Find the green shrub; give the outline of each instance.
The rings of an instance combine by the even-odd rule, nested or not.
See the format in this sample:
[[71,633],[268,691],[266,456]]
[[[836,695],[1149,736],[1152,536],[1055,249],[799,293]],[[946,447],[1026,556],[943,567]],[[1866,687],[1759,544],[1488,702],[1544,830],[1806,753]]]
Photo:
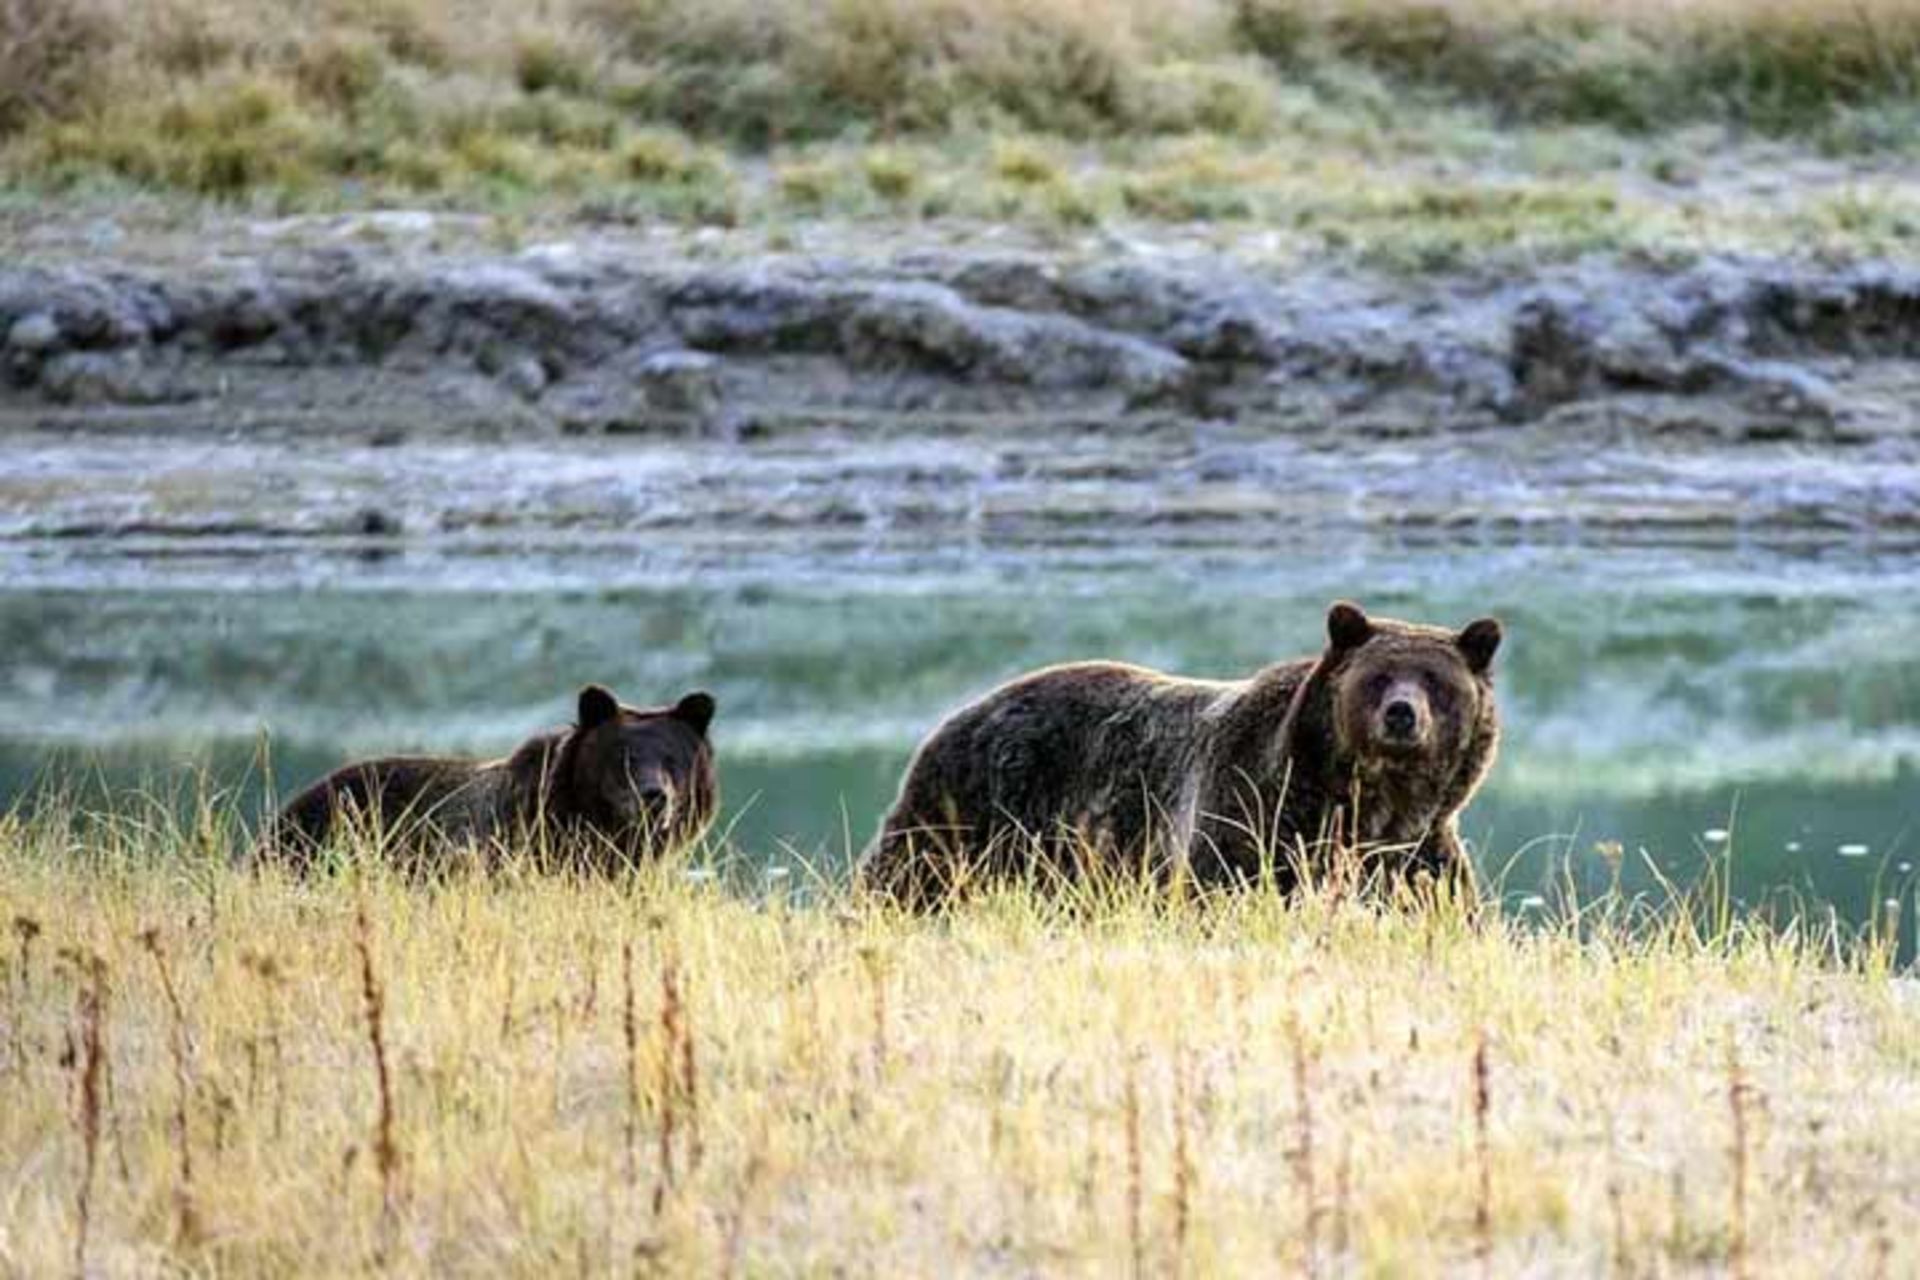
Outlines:
[[598,103],[544,93],[519,97],[500,108],[498,114],[499,126],[511,133],[555,146],[605,151],[614,148],[621,131],[621,120],[617,113]]
[[664,130],[645,130],[628,139],[621,150],[620,159],[625,176],[633,181],[662,186],[690,186],[713,177],[721,167],[714,157],[693,145],[684,136]]
[[1014,185],[1035,186],[1058,182],[1061,177],[1061,167],[1046,150],[1027,139],[998,140],[992,147],[990,160],[995,176]]
[[36,137],[30,149],[35,165],[59,181],[103,171],[140,184],[182,190],[216,199],[236,199],[260,187],[291,191],[311,184],[325,131],[302,112],[292,92],[282,82],[258,76],[227,76],[187,86],[156,105],[143,101],[118,102],[82,121],[58,127]]
[[920,186],[921,174],[912,157],[895,148],[876,148],[868,151],[863,159],[863,170],[867,183],[876,195],[889,202],[899,202],[910,198]]
[[1129,126],[1136,79],[1147,56],[1132,36],[1131,5],[1021,4],[1011,0],[831,0],[823,5],[722,0],[698,5],[667,0],[589,0],[586,12],[625,57],[647,69],[633,105],[690,129],[753,144],[834,136],[850,130],[935,131],[973,120],[1005,120],[1041,130],[1081,134]]
[[775,173],[775,185],[779,198],[785,203],[806,211],[817,211],[827,206],[840,186],[840,176],[835,166],[817,161],[802,161],[780,164]]
[[1492,106],[1510,119],[1546,122],[1592,122],[1635,131],[1663,127],[1683,118],[1727,120],[1775,132],[1807,128],[1841,107],[1887,98],[1912,99],[1920,87],[1920,7],[1907,0],[1859,0],[1843,8],[1808,0],[1707,0],[1675,7],[1547,0],[1235,0],[1235,37],[1288,73],[1315,79],[1340,62],[1365,66],[1394,82]]
[[514,40],[511,53],[515,81],[522,90],[532,94],[552,89],[573,94],[584,94],[590,90],[594,81],[594,61],[591,51],[580,41],[549,30],[521,32]]
[[441,71],[453,64],[454,42],[450,31],[466,14],[443,0],[333,0],[328,10],[323,10],[338,26],[366,31],[375,37],[397,61]]
[[294,66],[294,75],[303,92],[319,103],[343,111],[351,112],[376,93],[385,79],[387,54],[383,47],[363,33],[328,33],[298,51]]
[[144,59],[172,77],[203,76],[238,59],[241,47],[240,35],[220,12],[196,6],[194,0],[161,0],[152,6],[144,32]]
[[1253,58],[1216,61],[1175,61],[1156,66],[1142,74],[1134,113],[1145,131],[1157,133],[1208,133],[1253,139],[1271,133],[1279,114],[1279,87],[1273,76]]

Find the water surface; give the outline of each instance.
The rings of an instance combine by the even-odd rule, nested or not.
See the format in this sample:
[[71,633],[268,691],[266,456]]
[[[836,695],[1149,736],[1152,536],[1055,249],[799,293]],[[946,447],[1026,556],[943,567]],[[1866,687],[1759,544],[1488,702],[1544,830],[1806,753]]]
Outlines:
[[726,829],[756,859],[840,868],[870,835],[913,744],[951,706],[1009,676],[1052,661],[1109,656],[1194,675],[1231,676],[1319,647],[1327,601],[1352,596],[1377,613],[1452,625],[1495,612],[1508,626],[1497,669],[1508,734],[1499,767],[1463,823],[1481,861],[1518,900],[1569,872],[1588,891],[1606,882],[1605,841],[1622,845],[1630,888],[1696,877],[1706,855],[1733,852],[1736,893],[1749,904],[1794,894],[1862,921],[1902,894],[1920,837],[1920,571],[1911,557],[1855,544],[1813,548],[1466,543],[1345,533],[1258,546],[1167,534],[1028,542],[932,537],[577,538],[495,547],[293,539],[89,544],[14,543],[0,559],[0,805],[78,761],[120,785],[203,767],[257,808],[264,787],[251,765],[268,745],[270,783],[281,795],[351,756],[404,750],[494,753],[567,716],[578,684],[601,680],[633,702],[667,700],[696,685],[716,692]]

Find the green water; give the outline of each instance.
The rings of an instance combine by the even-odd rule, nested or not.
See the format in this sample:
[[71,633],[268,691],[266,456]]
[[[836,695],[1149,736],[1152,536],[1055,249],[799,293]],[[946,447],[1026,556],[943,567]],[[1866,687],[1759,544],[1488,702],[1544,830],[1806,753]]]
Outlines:
[[[1606,883],[1599,841],[1625,845],[1629,887],[1651,888],[1654,867],[1683,883],[1730,846],[1739,900],[1819,902],[1858,922],[1908,894],[1908,859],[1920,860],[1920,571],[1909,557],[1841,546],[1815,550],[1429,543],[1353,536],[1253,548],[1195,540],[1017,543],[893,540],[556,544],[506,553],[443,548],[377,556],[293,545],[12,551],[0,566],[0,804],[80,762],[115,787],[198,769],[239,786],[265,739],[280,794],[355,755],[405,750],[494,753],[569,715],[573,690],[592,679],[642,703],[703,686],[716,693],[726,830],[754,858],[839,869],[870,835],[914,741],[949,707],[1009,676],[1048,662],[1103,655],[1194,675],[1229,676],[1318,647],[1326,602],[1348,595],[1377,613],[1453,625],[1493,612],[1508,626],[1497,670],[1507,733],[1500,764],[1463,824],[1482,862],[1517,900],[1567,875],[1589,889]],[[259,806],[257,773],[242,789],[243,805]]]

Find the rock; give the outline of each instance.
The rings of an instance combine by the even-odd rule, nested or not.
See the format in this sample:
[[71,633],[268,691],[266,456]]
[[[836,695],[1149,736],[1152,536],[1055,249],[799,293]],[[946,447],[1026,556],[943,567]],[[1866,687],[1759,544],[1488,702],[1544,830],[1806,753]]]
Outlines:
[[1746,435],[1757,438],[1787,438],[1817,440],[1830,438],[1847,414],[1846,403],[1829,381],[1807,368],[1785,362],[1762,360],[1743,361],[1729,360],[1718,363],[1718,370],[1751,419]]
[[503,311],[559,315],[571,312],[569,300],[535,271],[500,263],[481,263],[454,267],[443,274],[439,282],[441,290],[450,301],[478,309],[496,308]]
[[378,508],[366,507],[355,513],[350,523],[350,532],[369,537],[385,537],[396,536],[404,531],[404,524],[400,517]]
[[725,272],[700,276],[677,283],[666,295],[667,313],[673,327],[687,346],[720,353],[804,353],[830,350],[836,333],[831,300],[798,282],[763,272]]
[[1920,357],[1920,270],[1883,265],[1869,265],[1826,276],[1810,275],[1804,271],[1760,280],[1749,289],[1746,312],[1756,332],[1756,345],[1763,354],[1782,356],[1807,353],[1904,358]]
[[509,362],[500,373],[501,382],[511,391],[529,401],[538,399],[548,385],[549,377],[543,364],[537,358],[523,357]]
[[972,305],[949,288],[921,284],[872,285],[851,300],[841,324],[841,351],[856,365],[873,368],[905,365],[975,381],[1003,381],[1020,386],[1059,390],[1113,390],[1133,397],[1152,396],[1180,383],[1188,363],[1173,351],[1143,339],[1099,329],[1072,318]]
[[32,356],[42,355],[53,350],[60,344],[62,336],[58,323],[53,316],[44,311],[38,311],[19,318],[10,327],[7,337],[7,345],[10,350]]
[[1593,308],[1581,299],[1558,291],[1544,290],[1524,301],[1514,313],[1509,340],[1511,370],[1516,384],[1532,406],[1545,409],[1584,396],[1597,369],[1594,349],[1601,324]]
[[1195,360],[1269,366],[1280,361],[1286,341],[1277,320],[1255,300],[1240,293],[1203,300],[1180,320],[1172,336],[1174,349]]
[[619,363],[599,377],[572,377],[556,385],[541,404],[567,434],[612,433],[714,433],[726,424],[720,359],[707,354],[680,349],[650,352]]
[[1920,270],[1713,259],[1676,271],[1599,258],[1514,277],[1377,278],[1335,265],[1283,270],[1196,253],[1131,263],[940,247],[888,258],[775,256],[758,265],[662,259],[655,249],[567,242],[515,255],[450,255],[331,240],[317,248],[288,247],[179,268],[0,267],[0,395],[86,405],[139,405],[180,398],[186,387],[223,388],[222,413],[181,429],[218,429],[251,413],[362,439],[389,420],[428,434],[610,430],[733,433],[861,422],[887,432],[942,414],[1019,429],[1038,413],[1133,432],[1170,432],[1222,418],[1251,433],[1411,433],[1595,421],[1609,415],[1558,410],[1609,401],[1622,428],[1845,440],[1919,435],[1903,368],[1920,349]]
[[691,415],[704,420],[716,415],[723,401],[719,374],[720,362],[713,356],[685,350],[656,352],[644,358],[636,371],[636,378],[648,408],[658,412]]
[[69,269],[50,273],[36,273],[42,301],[39,306],[54,317],[68,347],[107,348],[134,346],[151,338],[150,317],[170,322],[170,312],[156,295],[159,291],[154,282]]
[[43,365],[39,379],[40,389],[54,403],[82,406],[130,406],[162,404],[183,399],[182,394],[161,371],[146,366],[136,350],[117,352],[71,352],[56,356]]
[[227,297],[212,319],[211,332],[216,343],[225,348],[234,349],[264,344],[286,325],[287,319],[282,300],[271,284],[264,282],[249,284]]

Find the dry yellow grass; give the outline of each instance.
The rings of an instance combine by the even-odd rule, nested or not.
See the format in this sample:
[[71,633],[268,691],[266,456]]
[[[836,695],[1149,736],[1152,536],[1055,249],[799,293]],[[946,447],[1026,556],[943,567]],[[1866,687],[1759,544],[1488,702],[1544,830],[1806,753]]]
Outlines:
[[[610,885],[517,873],[418,888],[372,874],[307,885],[238,874],[210,860],[218,825],[121,827],[76,838],[59,824],[11,822],[0,835],[5,972],[0,992],[0,1273],[36,1277],[74,1270],[81,1188],[91,1187],[85,1257],[89,1274],[556,1274],[1369,1274],[1498,1274],[1906,1274],[1919,1264],[1920,1034],[1911,987],[1870,947],[1840,958],[1816,935],[1730,926],[1703,936],[1674,915],[1636,935],[1589,908],[1583,930],[1365,907],[1330,893],[1174,907],[1122,888],[1070,908],[1016,891],[940,920],[913,920],[839,897],[799,907],[692,883],[676,869]],[[375,1024],[391,1102],[390,1159],[384,1150]],[[87,1177],[89,1095],[98,1138]]]

